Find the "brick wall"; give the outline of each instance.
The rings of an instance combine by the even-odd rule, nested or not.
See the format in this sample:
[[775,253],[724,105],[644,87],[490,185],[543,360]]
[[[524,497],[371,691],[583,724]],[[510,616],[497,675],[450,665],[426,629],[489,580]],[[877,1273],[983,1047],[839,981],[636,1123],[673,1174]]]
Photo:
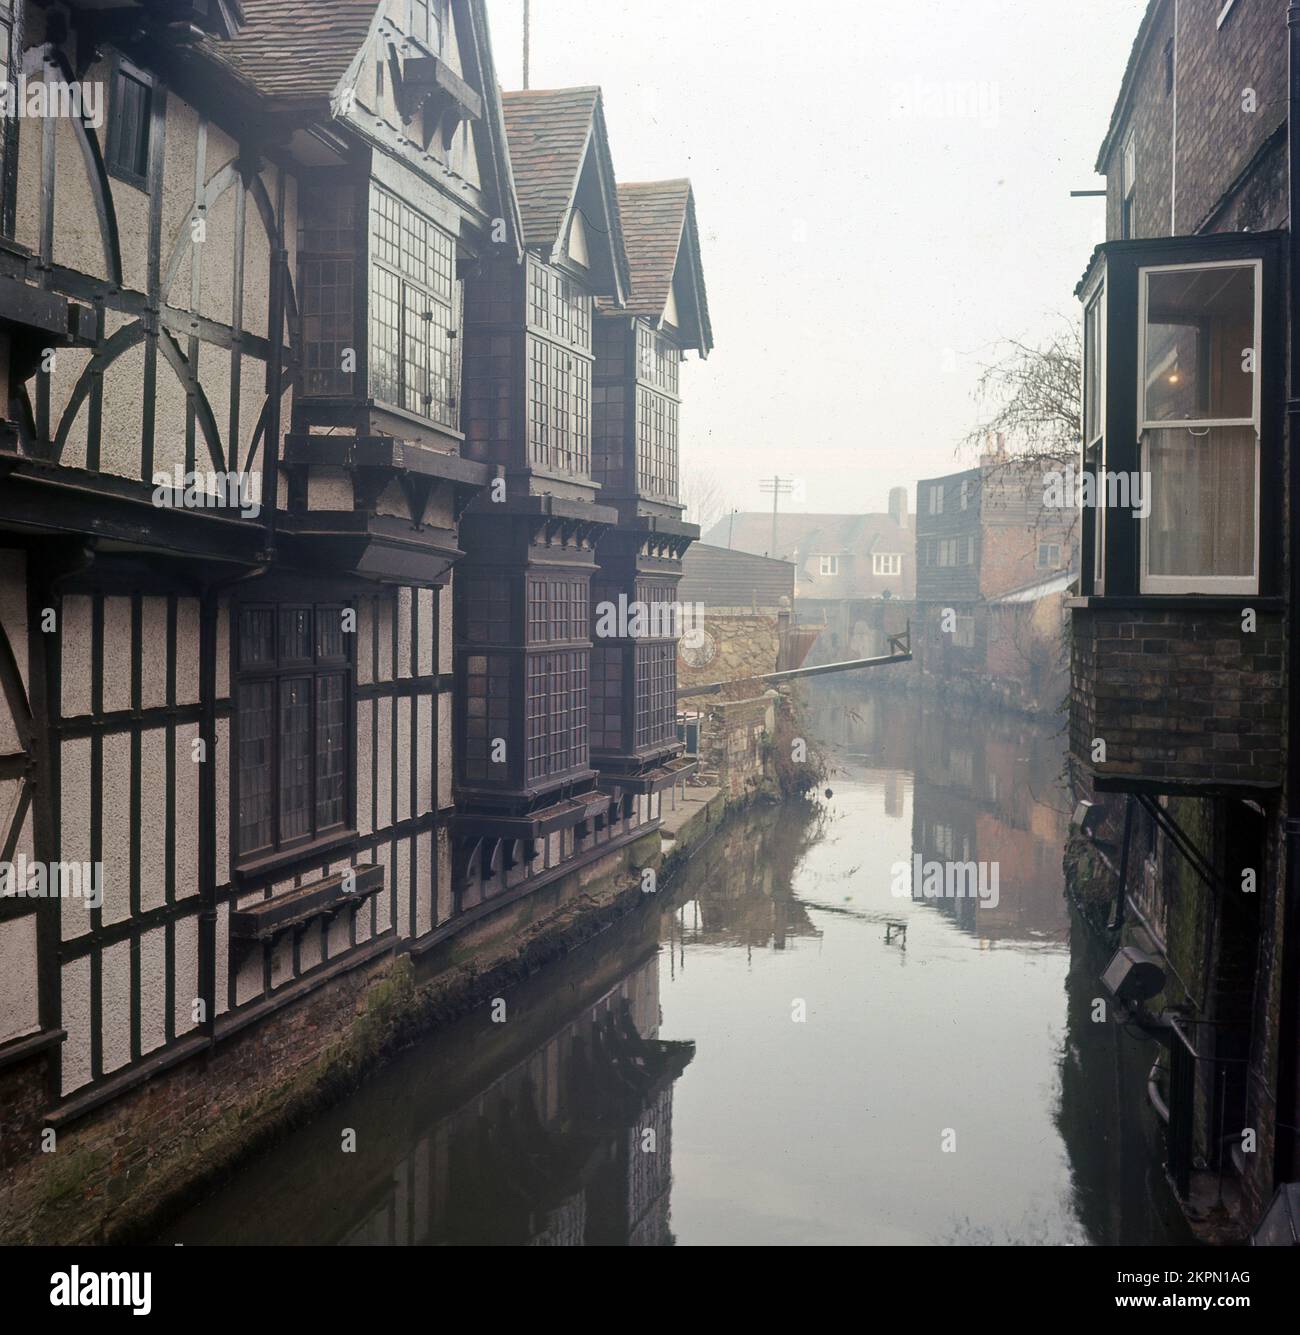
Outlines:
[[[1151,30],[1132,85],[1130,104],[1119,130],[1110,145],[1105,167],[1108,180],[1107,235],[1119,237],[1122,147],[1129,128],[1133,127],[1137,161],[1134,236],[1188,235],[1201,230],[1261,230],[1279,226],[1285,218],[1285,176],[1280,151],[1268,155],[1271,165],[1225,197],[1240,175],[1286,118],[1286,5],[1238,0],[1222,28],[1215,26],[1222,0],[1180,0],[1173,90],[1167,88],[1166,49],[1173,36],[1174,3],[1165,0]],[[1175,102],[1177,109],[1177,172],[1172,170]],[[1171,197],[1176,185],[1177,208],[1171,214]]]
[[[1097,609],[1075,604],[1073,614],[1073,647],[1071,669],[1071,750],[1100,775],[1136,775],[1155,780],[1281,782],[1283,766],[1280,735],[1283,710],[1283,634],[1281,613],[1258,613],[1256,631],[1244,634],[1239,612],[1210,611]],[[1099,738],[1106,742],[1105,763],[1091,763],[1093,740]]]

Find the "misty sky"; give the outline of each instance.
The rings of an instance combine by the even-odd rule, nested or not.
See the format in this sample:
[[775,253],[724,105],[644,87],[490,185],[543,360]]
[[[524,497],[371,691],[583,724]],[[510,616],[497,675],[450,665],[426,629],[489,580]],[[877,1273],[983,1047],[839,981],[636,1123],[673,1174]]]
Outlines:
[[[956,470],[955,445],[979,419],[972,393],[980,367],[1003,335],[1036,339],[1050,330],[1058,312],[1075,313],[1072,290],[1103,230],[1103,200],[1069,198],[1069,190],[1100,188],[1093,166],[1145,0],[803,0],[797,4],[746,0],[533,0],[532,87],[602,84],[616,174],[626,181],[690,175],[696,194],[716,348],[706,363],[691,357],[683,370],[683,469],[709,468],[740,509],[766,508],[756,481],[777,471],[803,480],[797,510],[883,510],[889,487],[925,476]],[[487,0],[499,77],[506,88],[520,87],[522,0]]]

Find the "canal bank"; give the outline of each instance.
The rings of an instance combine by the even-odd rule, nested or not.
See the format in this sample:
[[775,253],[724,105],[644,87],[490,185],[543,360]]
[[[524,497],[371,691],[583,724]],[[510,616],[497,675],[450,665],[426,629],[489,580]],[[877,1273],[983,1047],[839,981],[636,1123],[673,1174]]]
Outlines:
[[[508,898],[474,923],[418,953],[394,954],[391,944],[270,1017],[210,1045],[198,1043],[190,1060],[157,1073],[67,1126],[43,1128],[35,1118],[40,1083],[33,1078],[33,1107],[8,1106],[0,1148],[8,1151],[0,1200],[0,1237],[6,1244],[135,1242],[150,1236],[188,1202],[217,1186],[252,1156],[265,1151],[343,1097],[422,1035],[454,1022],[562,959],[627,916],[644,910],[647,886],[674,873],[743,800],[729,799],[715,788],[690,788],[662,796],[662,825],[589,865],[511,902]],[[24,1121],[49,1149],[36,1157],[20,1154]]]

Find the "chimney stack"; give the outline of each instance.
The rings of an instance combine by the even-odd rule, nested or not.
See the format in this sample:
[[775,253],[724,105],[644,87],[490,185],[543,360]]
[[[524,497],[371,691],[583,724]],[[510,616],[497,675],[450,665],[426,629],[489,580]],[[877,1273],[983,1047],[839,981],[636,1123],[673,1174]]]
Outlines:
[[895,487],[890,489],[888,500],[888,511],[890,516],[900,528],[907,529],[909,524],[908,492],[905,487]]

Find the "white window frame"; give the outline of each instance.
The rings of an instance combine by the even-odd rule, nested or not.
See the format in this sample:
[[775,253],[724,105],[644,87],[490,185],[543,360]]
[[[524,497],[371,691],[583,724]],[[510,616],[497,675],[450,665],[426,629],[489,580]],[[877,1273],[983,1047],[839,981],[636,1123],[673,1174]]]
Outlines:
[[839,559],[838,555],[819,555],[819,573],[823,576],[838,576],[839,572]]
[[944,500],[942,483],[931,483],[929,494],[929,515],[938,515],[943,513]]
[[[1038,546],[1038,559],[1037,564],[1039,569],[1054,569],[1059,568],[1061,559],[1061,547],[1060,543],[1040,542]],[[1054,561],[1051,554],[1054,549],[1057,554]],[[1044,551],[1047,551],[1047,561],[1043,559]]]
[[960,492],[960,508],[965,511],[968,508],[970,489],[971,484],[970,479],[963,479],[961,483]]
[[[1083,461],[1086,466],[1090,451],[1096,446],[1098,467],[1098,484],[1104,477],[1106,462],[1107,368],[1108,309],[1106,277],[1104,271],[1084,299],[1084,355],[1081,361],[1081,405],[1086,404],[1087,380],[1090,368],[1087,355],[1087,318],[1089,310],[1096,304],[1099,323],[1098,336],[1098,354],[1099,368],[1095,434],[1091,441],[1084,440]],[[1103,503],[1093,506],[1094,551],[1093,556],[1093,591],[1096,596],[1104,595],[1105,583],[1106,508]]]
[[[1164,430],[1181,425],[1192,428],[1253,426],[1255,433],[1254,529],[1253,575],[1247,576],[1156,576],[1149,574],[1148,520],[1140,520],[1140,592],[1154,594],[1257,594],[1260,570],[1261,384],[1263,261],[1257,258],[1193,262],[1139,267],[1138,272],[1138,346],[1137,373],[1138,437],[1142,442],[1140,466],[1145,476],[1150,476],[1148,447],[1144,438],[1147,430]],[[1187,422],[1149,421],[1146,414],[1146,347],[1149,277],[1155,273],[1206,270],[1216,268],[1251,268],[1254,275],[1254,333],[1255,369],[1252,376],[1252,417],[1193,419]]]
[[1216,30],[1221,29],[1235,7],[1236,0],[1225,0],[1219,13],[1216,20]]
[[902,553],[873,553],[873,574],[879,576],[901,576]]

